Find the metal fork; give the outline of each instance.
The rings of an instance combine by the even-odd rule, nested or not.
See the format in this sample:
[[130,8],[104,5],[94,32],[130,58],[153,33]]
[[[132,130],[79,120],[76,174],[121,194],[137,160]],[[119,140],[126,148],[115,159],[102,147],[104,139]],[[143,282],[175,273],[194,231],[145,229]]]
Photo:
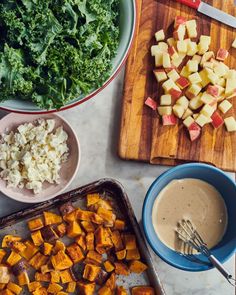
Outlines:
[[[212,255],[205,242],[204,242],[194,226],[193,225],[190,220],[188,220],[182,219],[178,224],[178,226],[176,230],[178,236],[184,243],[185,247],[189,247],[196,250],[200,253],[207,257],[210,263],[217,268],[220,273],[224,276],[231,285],[235,287],[236,285],[236,281],[231,274],[229,274],[227,270],[224,267],[218,260],[214,255]],[[188,250],[187,253],[185,250],[183,256],[192,261],[195,262],[203,263],[203,261],[197,258],[196,255],[192,254],[192,251]]]

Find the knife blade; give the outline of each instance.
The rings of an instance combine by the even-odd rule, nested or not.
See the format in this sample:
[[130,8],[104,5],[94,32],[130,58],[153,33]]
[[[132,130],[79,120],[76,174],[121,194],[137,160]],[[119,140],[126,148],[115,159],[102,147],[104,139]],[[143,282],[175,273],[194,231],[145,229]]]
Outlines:
[[236,17],[235,17],[212,6],[206,3],[199,0],[177,0],[177,2],[179,2],[190,7],[197,9],[197,11],[208,16],[217,20],[225,24],[234,28],[236,28]]

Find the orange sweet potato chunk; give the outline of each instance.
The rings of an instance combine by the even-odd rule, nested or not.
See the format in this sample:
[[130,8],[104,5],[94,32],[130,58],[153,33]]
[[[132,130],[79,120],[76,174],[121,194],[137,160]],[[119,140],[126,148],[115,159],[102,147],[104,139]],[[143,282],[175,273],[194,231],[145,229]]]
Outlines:
[[45,211],[43,212],[45,223],[45,225],[51,225],[55,224],[62,223],[62,218],[61,216],[51,212]]
[[128,295],[127,291],[126,290],[123,286],[117,286],[116,291],[116,295]]
[[100,226],[95,232],[96,244],[96,246],[103,248],[104,247],[112,247],[113,245],[108,229]]
[[116,250],[117,251],[124,249],[124,248],[121,236],[119,231],[115,230],[117,231],[113,231],[111,234],[111,239],[113,243]]
[[26,250],[25,248],[24,252],[21,253],[21,256],[25,258],[26,260],[30,260],[33,256],[33,255],[39,251],[39,248],[36,246],[30,241],[26,241],[25,243],[26,247]]
[[36,272],[35,275],[35,280],[39,282],[50,282],[51,277],[50,273],[45,273],[45,274],[38,272]]
[[102,255],[96,252],[96,251],[90,250],[92,251],[88,251],[86,258],[84,261],[85,264],[94,264],[98,266],[100,266],[102,262]]
[[137,287],[133,287],[131,291],[131,294],[134,295],[155,295],[155,292],[153,288],[148,286],[139,286]]
[[65,284],[73,281],[73,278],[71,274],[71,270],[69,269],[65,269],[67,270],[64,270],[60,272],[60,276],[62,284]]
[[22,289],[21,287],[16,284],[12,282],[9,282],[7,285],[7,289],[8,289],[14,293],[14,294],[19,295],[21,293]]
[[147,265],[138,260],[134,260],[130,262],[129,267],[130,271],[134,273],[139,273],[139,274],[143,272],[148,268]]
[[44,242],[42,235],[40,230],[36,230],[38,231],[35,231],[31,233],[31,237],[35,246],[39,246],[43,244]]
[[108,272],[112,272],[115,268],[112,263],[108,260],[106,261],[105,261],[103,265],[104,265],[105,270]]
[[17,241],[21,241],[22,239],[22,238],[18,236],[7,235],[5,236],[4,237],[2,241],[2,248],[4,248],[9,247],[12,242]]
[[69,256],[63,251],[59,251],[57,254],[51,257],[51,262],[53,266],[56,270],[63,270],[69,268],[73,265],[73,263]]
[[96,204],[100,199],[100,198],[99,194],[95,193],[93,194],[88,194],[87,197],[87,207],[91,207],[89,206]]
[[114,225],[114,229],[119,230],[121,231],[125,229],[125,221],[118,219],[116,219]]
[[115,273],[119,275],[121,275],[128,276],[130,273],[129,269],[128,269],[127,265],[121,262],[116,262],[114,263],[115,265]]
[[66,291],[69,293],[74,293],[76,289],[76,282],[72,281],[74,282],[70,282],[68,283]]
[[30,259],[29,263],[31,266],[37,270],[39,270],[43,264],[44,265],[45,265],[48,259],[48,257],[44,255],[39,252],[37,253]]
[[77,236],[82,234],[82,230],[78,222],[77,221],[73,221],[72,223],[71,221],[67,227],[67,236],[71,238],[75,238]]
[[44,227],[44,224],[42,218],[38,218],[28,221],[28,226],[30,231],[38,230]]
[[92,232],[96,231],[95,230],[95,227],[92,222],[88,221],[81,221],[81,224],[84,229],[87,233]]
[[108,287],[106,286],[101,287],[98,291],[98,295],[112,295],[113,294],[112,290]]
[[94,250],[94,233],[90,232],[92,233],[88,233],[85,238],[86,242],[86,247],[88,251],[93,250]]
[[96,279],[99,273],[100,273],[101,267],[99,267],[95,265],[90,264],[86,264],[84,270],[83,274],[83,278],[91,282],[94,282]]
[[95,291],[95,287],[96,287],[95,283],[88,283],[82,282],[78,282],[77,286],[78,284],[79,293],[77,294],[86,295],[93,295]]
[[83,235],[81,235],[75,238],[77,239],[75,239],[76,243],[84,250],[82,251],[86,251],[87,248],[85,238]]
[[37,289],[31,294],[36,295],[48,295],[48,293],[46,289],[47,288],[41,287],[43,288]]
[[140,258],[140,254],[138,249],[137,248],[135,249],[127,250],[126,259],[127,260],[139,260]]
[[7,252],[5,250],[1,249],[0,250],[0,263],[1,263],[3,259],[6,255]]
[[125,250],[118,251],[116,252],[116,256],[118,260],[122,260],[126,258],[126,250],[124,249]]
[[124,242],[126,250],[132,250],[137,248],[135,235],[131,234],[124,234]]
[[79,262],[83,260],[84,259],[84,255],[80,247],[75,243],[71,244],[71,245],[67,247],[67,252],[74,264]]
[[112,273],[108,279],[105,284],[105,286],[109,288],[113,291],[115,289],[116,285],[116,277],[115,273]]
[[43,245],[43,251],[44,255],[49,256],[51,253],[54,246],[52,244],[45,242]]
[[66,227],[65,223],[62,223],[58,225],[55,229],[55,230],[59,237],[63,237],[66,233]]

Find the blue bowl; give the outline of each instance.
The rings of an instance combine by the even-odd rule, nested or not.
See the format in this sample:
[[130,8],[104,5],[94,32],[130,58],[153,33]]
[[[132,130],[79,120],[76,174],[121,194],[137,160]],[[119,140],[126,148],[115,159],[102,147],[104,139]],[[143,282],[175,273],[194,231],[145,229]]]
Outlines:
[[[222,171],[212,166],[204,164],[191,163],[178,166],[171,169],[164,173],[153,182],[146,195],[143,206],[142,219],[145,235],[150,245],[155,253],[166,262],[171,265],[182,270],[189,271],[202,271],[210,269],[214,267],[210,265],[205,265],[190,261],[176,252],[170,249],[161,242],[154,229],[152,222],[152,210],[154,202],[161,190],[170,182],[175,179],[192,178],[200,179],[207,182],[215,187],[220,192],[224,199],[228,213],[228,224],[226,232],[221,242],[217,246],[212,249],[212,254],[216,256],[219,261],[223,263],[231,257],[236,252],[236,232],[235,228],[236,224],[236,183]],[[209,262],[203,255],[197,255],[202,260]]]

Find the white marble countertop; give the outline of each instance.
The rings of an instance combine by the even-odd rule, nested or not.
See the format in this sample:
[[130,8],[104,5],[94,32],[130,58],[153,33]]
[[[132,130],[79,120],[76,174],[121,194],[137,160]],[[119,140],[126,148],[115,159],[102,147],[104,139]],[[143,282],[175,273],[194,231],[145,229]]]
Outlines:
[[[138,220],[141,220],[141,210],[146,191],[153,181],[158,176],[168,168],[159,166],[153,166],[148,164],[124,161],[119,159],[117,155],[122,97],[123,79],[123,72],[121,72],[117,78],[104,90],[94,98],[83,104],[70,110],[59,113],[68,120],[77,133],[80,142],[82,154],[80,168],[78,174],[68,190],[72,189],[98,179],[106,177],[118,179],[123,185],[129,196]],[[156,256],[151,251],[154,262],[164,286],[167,295],[234,295],[234,290],[216,270],[200,273],[191,273],[178,270],[168,265]],[[26,205],[13,201],[0,194],[0,217],[16,211]],[[234,275],[234,256],[225,265]],[[6,114],[0,111],[0,117]]]

